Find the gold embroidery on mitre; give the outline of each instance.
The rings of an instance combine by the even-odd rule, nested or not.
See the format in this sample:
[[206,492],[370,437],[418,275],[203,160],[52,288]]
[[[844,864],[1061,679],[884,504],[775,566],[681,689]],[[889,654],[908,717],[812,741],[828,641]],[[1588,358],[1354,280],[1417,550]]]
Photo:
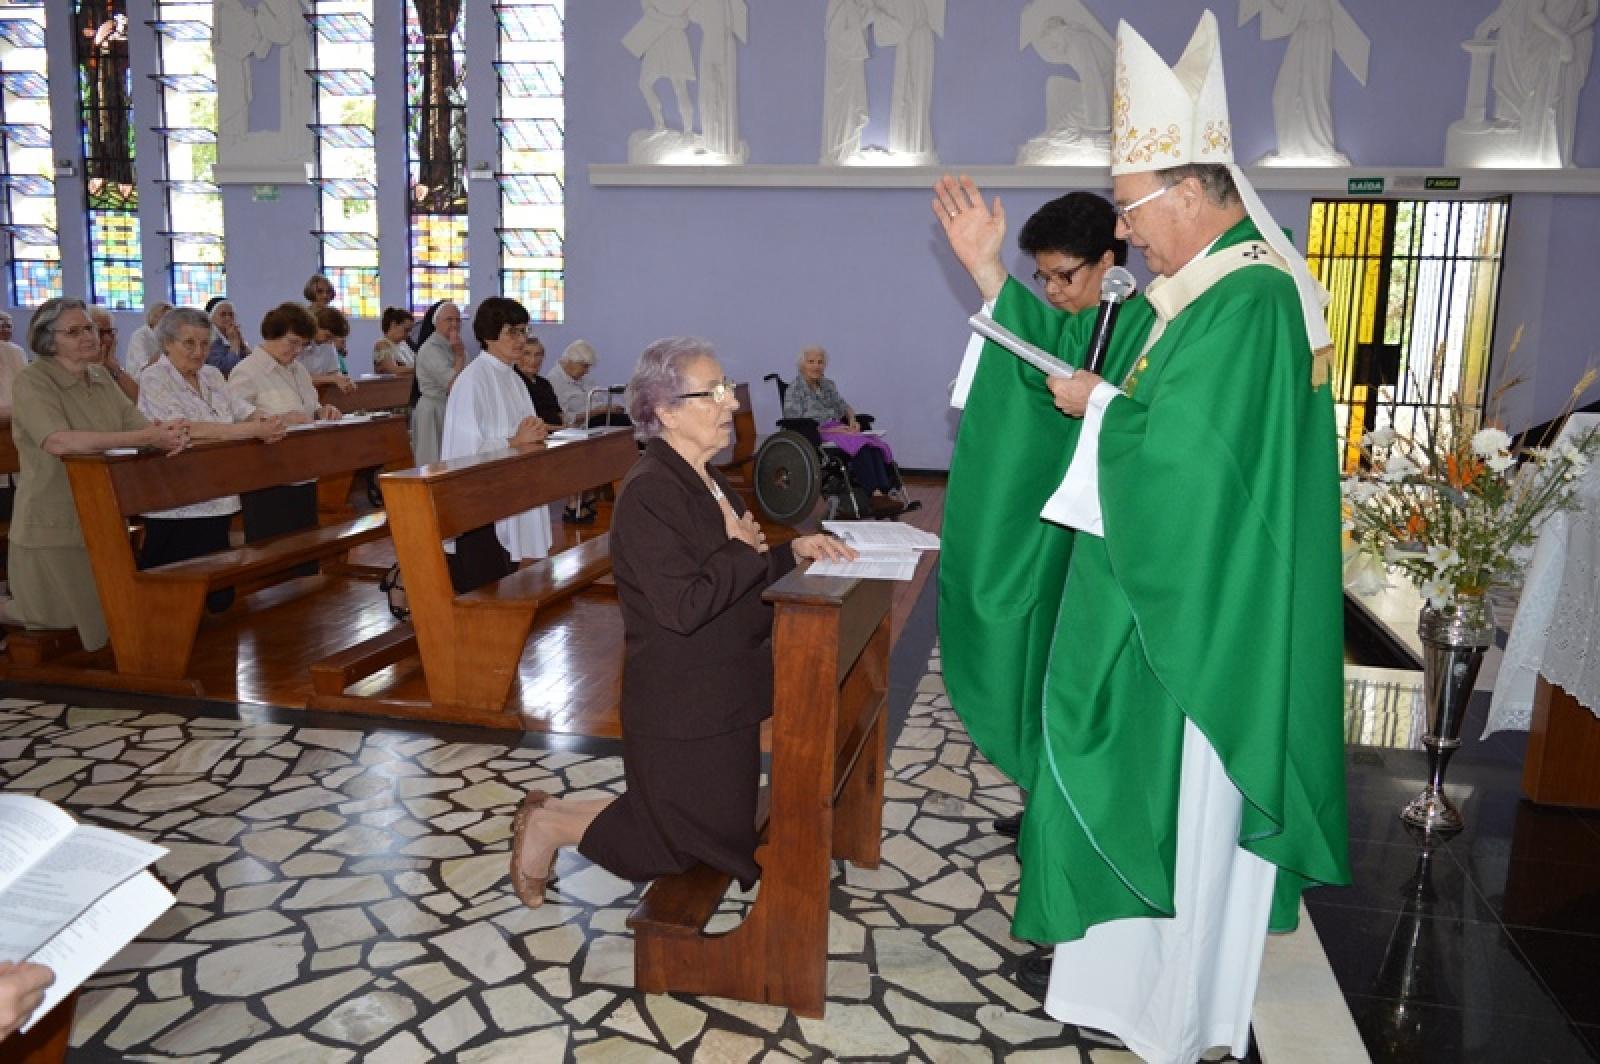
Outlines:
[[1164,132],[1153,127],[1134,137],[1127,148],[1124,161],[1130,163],[1143,163],[1151,161],[1156,154],[1168,155],[1182,162],[1182,134],[1176,123],[1171,123]]
[[1203,147],[1202,154],[1209,153],[1227,153],[1231,147],[1230,123],[1226,119],[1208,121],[1202,134],[1201,139]]

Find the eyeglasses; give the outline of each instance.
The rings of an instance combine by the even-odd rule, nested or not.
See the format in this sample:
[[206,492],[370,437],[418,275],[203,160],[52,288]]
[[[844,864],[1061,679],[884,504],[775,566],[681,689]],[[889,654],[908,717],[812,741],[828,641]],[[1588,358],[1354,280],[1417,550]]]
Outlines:
[[502,338],[527,338],[528,334],[528,330],[526,325],[511,325],[509,324],[502,327]]
[[62,329],[58,329],[52,330],[58,335],[66,336],[70,339],[76,339],[96,333],[96,327],[91,324],[73,326]]
[[678,394],[675,398],[681,400],[696,398],[711,398],[715,404],[723,404],[734,391],[735,383],[726,377],[718,381],[711,383],[706,390],[696,391]]
[[1035,270],[1032,279],[1043,287],[1047,288],[1053,283],[1063,288],[1067,288],[1072,285],[1076,276],[1089,263],[1083,262],[1065,271],[1057,271]]
[[1132,213],[1139,208],[1166,193],[1172,186],[1165,185],[1127,205],[1115,205],[1113,209],[1118,220],[1132,228]]

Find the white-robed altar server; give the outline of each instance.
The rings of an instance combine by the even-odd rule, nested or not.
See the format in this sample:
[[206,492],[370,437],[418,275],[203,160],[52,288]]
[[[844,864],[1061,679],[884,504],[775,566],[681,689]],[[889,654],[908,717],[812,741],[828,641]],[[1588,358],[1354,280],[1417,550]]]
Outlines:
[[[521,303],[508,298],[492,297],[482,302],[473,319],[473,331],[484,352],[458,374],[448,396],[439,459],[447,460],[544,441],[548,430],[543,420],[537,417],[528,391],[514,368],[527,342],[526,331],[531,317]],[[452,580],[459,594],[512,572],[521,561],[547,557],[553,539],[548,509],[543,505],[464,534],[456,539],[451,561]]]

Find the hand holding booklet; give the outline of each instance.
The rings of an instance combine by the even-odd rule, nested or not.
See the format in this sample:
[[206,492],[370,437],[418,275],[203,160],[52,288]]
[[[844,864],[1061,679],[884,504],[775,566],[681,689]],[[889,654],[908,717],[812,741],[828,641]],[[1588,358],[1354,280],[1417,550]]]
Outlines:
[[49,802],[23,795],[0,793],[0,961],[29,961],[50,967],[56,975],[40,1006],[21,1030],[28,1029],[127,945],[176,901],[146,869],[168,851],[164,848],[105,828],[81,824]]
[[859,556],[851,561],[828,560],[813,562],[807,572],[812,575],[905,581],[913,580],[921,551],[939,549],[939,537],[908,525],[891,522],[859,521],[823,521],[823,528],[854,548]]

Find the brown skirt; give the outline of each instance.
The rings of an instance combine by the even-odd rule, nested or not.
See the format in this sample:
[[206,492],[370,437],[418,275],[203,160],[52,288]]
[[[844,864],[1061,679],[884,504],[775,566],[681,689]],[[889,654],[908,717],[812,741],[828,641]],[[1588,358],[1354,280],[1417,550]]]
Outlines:
[[710,737],[678,740],[623,734],[623,756],[626,792],[601,813],[586,832],[578,848],[584,856],[622,878],[639,881],[683,872],[700,862],[736,877],[747,890],[760,877],[754,854],[757,841],[755,821],[760,772],[760,724]]

